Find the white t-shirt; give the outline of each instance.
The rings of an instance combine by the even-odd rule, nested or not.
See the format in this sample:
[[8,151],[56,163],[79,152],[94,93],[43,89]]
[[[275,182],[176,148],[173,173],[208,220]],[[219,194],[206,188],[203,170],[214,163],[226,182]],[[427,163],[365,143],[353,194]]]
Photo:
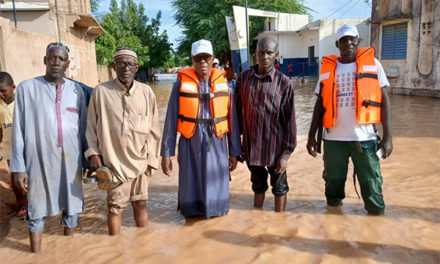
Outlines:
[[[323,138],[328,140],[345,141],[360,141],[373,140],[377,138],[374,128],[372,124],[358,124],[356,120],[355,97],[354,93],[355,89],[355,75],[357,66],[356,62],[344,64],[337,61],[335,76],[335,80],[337,92],[337,117],[335,125],[329,129],[324,129]],[[378,78],[380,87],[389,86],[388,80],[381,64],[376,58],[375,60],[378,72]],[[315,94],[319,94],[320,89],[319,80],[315,90]]]

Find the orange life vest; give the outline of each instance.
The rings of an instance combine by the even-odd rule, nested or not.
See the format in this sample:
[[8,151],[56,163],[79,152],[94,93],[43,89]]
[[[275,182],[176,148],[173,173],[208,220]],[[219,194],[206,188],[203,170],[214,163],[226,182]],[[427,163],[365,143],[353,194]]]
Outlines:
[[[211,69],[211,92],[206,94],[199,94],[199,84],[195,69],[193,68],[186,68],[178,72],[178,78],[181,82],[179,98],[179,111],[177,129],[184,137],[191,138],[194,134],[196,129],[197,123],[213,124],[213,130],[216,136],[222,138],[224,133],[229,131],[228,117],[229,109],[229,93],[228,86],[225,79],[226,72],[221,70],[215,69]],[[205,119],[199,118],[200,104],[200,100],[205,100],[210,100],[211,119]]]
[[[377,66],[374,60],[374,49],[370,47],[359,48],[356,57],[357,68],[355,76],[356,80],[355,85],[356,116],[358,124],[366,124],[381,123],[381,101],[382,93],[378,78],[378,71]],[[320,85],[321,89],[320,94],[322,98],[325,111],[323,118],[323,127],[330,128],[335,125],[337,114],[337,94],[335,80],[336,61],[341,56],[335,55],[330,55],[322,58],[320,77]]]

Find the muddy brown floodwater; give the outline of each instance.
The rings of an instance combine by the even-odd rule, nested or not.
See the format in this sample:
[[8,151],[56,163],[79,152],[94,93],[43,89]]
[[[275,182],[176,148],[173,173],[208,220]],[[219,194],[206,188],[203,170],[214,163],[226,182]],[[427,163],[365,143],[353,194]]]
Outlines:
[[[252,205],[253,197],[247,167],[241,163],[233,173],[230,185],[230,210],[228,215],[205,220],[197,219],[186,220],[176,211],[177,197],[177,162],[171,178],[158,171],[150,180],[148,207],[149,211],[149,227],[142,229],[136,228],[131,207],[124,212],[121,236],[111,237],[107,235],[105,193],[93,185],[85,185],[85,208],[80,217],[80,224],[74,237],[63,237],[59,217],[46,218],[41,254],[30,254],[28,236],[24,221],[9,215],[4,203],[13,201],[6,169],[6,162],[2,160],[0,178],[1,204],[0,263],[199,263],[440,263],[440,99],[391,95],[394,151],[390,157],[381,163],[384,181],[383,190],[387,207],[385,217],[367,216],[362,203],[357,197],[350,176],[347,181],[344,205],[338,210],[328,210],[325,201],[322,174],[322,156],[311,158],[305,150],[306,136],[314,103],[313,84],[296,88],[296,103],[298,130],[298,146],[288,163],[288,178],[291,188],[285,213],[273,213],[273,197],[269,192],[263,210],[253,210]],[[163,124],[171,84],[152,85],[156,93]]]

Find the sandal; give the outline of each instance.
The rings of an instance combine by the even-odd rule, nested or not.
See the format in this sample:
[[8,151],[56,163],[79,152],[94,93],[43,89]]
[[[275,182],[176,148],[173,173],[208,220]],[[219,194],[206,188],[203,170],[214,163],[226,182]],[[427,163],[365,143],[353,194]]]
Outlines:
[[98,180],[98,188],[108,191],[119,185],[112,181],[113,177],[113,175],[112,171],[108,168],[104,166],[103,166],[96,169],[96,173]]

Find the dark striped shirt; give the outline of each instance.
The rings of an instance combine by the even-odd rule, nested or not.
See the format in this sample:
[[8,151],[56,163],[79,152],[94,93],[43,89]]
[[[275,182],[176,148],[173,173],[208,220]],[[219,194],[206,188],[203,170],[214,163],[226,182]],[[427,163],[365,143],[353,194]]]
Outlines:
[[296,146],[297,142],[296,137],[296,128],[294,98],[294,89],[288,77],[275,69],[263,76],[258,75],[258,64],[256,66],[241,73],[238,77],[236,87],[236,93],[237,111],[243,137],[243,151],[246,159],[251,165],[262,166],[276,166],[279,158],[288,159]]

